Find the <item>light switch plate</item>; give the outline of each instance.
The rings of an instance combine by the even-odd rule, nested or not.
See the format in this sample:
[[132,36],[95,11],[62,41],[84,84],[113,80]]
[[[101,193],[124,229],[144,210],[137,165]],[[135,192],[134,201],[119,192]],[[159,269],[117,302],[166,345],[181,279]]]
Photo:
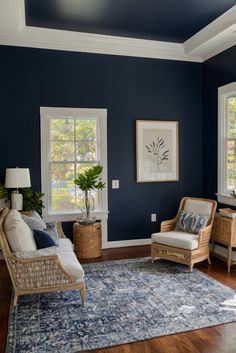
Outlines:
[[156,222],[156,214],[151,214],[151,222]]
[[112,189],[119,189],[119,180],[112,180]]

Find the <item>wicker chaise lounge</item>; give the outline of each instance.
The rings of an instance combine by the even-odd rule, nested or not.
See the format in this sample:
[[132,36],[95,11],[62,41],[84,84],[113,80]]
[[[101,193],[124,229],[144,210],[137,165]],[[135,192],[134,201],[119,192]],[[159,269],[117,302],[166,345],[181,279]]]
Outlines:
[[[170,220],[164,221],[161,224],[161,232],[152,234],[151,255],[152,260],[154,263],[155,258],[159,258],[168,260],[188,265],[191,273],[194,264],[207,259],[210,265],[209,248],[209,242],[215,213],[217,204],[214,200],[190,197],[186,197],[181,200],[178,212],[175,218]],[[197,232],[190,233],[176,229],[177,223],[182,212],[186,215],[206,216],[206,224]]]
[[[80,291],[83,305],[85,300],[85,285],[83,279],[83,271],[81,266],[76,258],[74,253],[62,230],[60,222],[57,225],[57,229],[60,236],[60,242],[58,247],[55,251],[55,254],[47,256],[37,256],[37,251],[40,255],[40,250],[36,250],[36,256],[29,258],[19,258],[11,251],[4,229],[4,223],[9,211],[6,207],[1,211],[0,218],[0,242],[2,250],[9,272],[12,282],[14,294],[13,299],[13,305],[17,305],[18,296],[28,294],[41,293],[66,290],[71,290],[75,289]],[[74,274],[76,271],[80,274],[76,277]],[[71,258],[71,264],[69,263]]]

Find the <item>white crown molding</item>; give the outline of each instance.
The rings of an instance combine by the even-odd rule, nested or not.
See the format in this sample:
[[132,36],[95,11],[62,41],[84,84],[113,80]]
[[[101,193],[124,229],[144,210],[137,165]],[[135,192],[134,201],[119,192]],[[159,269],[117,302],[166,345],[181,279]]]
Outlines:
[[236,45],[236,32],[235,34],[236,26],[236,5],[230,9],[208,25],[193,36],[189,39],[183,43],[184,49],[186,54],[200,56],[204,61],[217,54],[235,45]]
[[222,42],[221,45],[217,46],[217,45],[211,50],[207,51],[207,53],[203,54],[202,55],[203,62],[204,62],[209,59],[232,47],[236,45],[236,40],[235,38],[231,38],[233,39],[230,39],[225,43]]
[[[196,62],[201,62],[236,44],[236,33],[232,34],[232,26],[236,24],[236,5],[232,8],[183,44],[150,40],[132,38],[85,33],[52,29],[25,26],[25,21],[24,0],[0,0],[0,45],[6,45],[47,49],[92,53],[138,57]],[[231,36],[229,41],[229,32]]]
[[1,10],[0,17],[0,44],[5,45],[22,46],[39,48],[81,52],[116,55],[162,59],[201,62],[201,58],[186,54],[184,51],[182,44],[132,38],[113,36],[94,34],[43,28],[25,26],[24,0],[0,0],[0,6]]
[[7,45],[30,47],[48,49],[91,53],[104,54],[127,56],[160,59],[200,62],[202,61],[200,57],[185,54],[182,44],[138,39],[93,34],[68,31],[55,30],[40,28],[26,26],[18,35],[10,35],[0,36],[0,44]]
[[60,30],[31,27],[25,26],[24,0],[0,0],[0,44],[5,45],[19,46],[70,51],[93,53],[117,55],[161,59],[200,62],[202,58],[186,54],[182,44],[140,39],[102,35]]

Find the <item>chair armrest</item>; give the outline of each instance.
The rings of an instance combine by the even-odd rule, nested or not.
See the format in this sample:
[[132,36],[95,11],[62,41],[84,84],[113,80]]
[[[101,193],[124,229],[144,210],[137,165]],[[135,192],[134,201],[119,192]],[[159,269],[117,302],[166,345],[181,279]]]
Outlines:
[[176,225],[177,220],[175,217],[174,219],[163,221],[161,223],[161,232],[165,232],[174,230]]
[[209,225],[209,226],[203,228],[199,233],[199,247],[207,246],[209,242],[211,234],[212,226],[213,225]]
[[45,256],[33,258],[26,259],[18,258],[12,255],[7,258],[9,272],[11,272],[13,282],[15,287],[19,289],[24,289],[43,288],[55,285],[64,285],[72,283],[76,283],[74,277],[68,274],[63,268],[57,255]]
[[63,230],[62,227],[61,221],[57,221],[56,224],[57,231],[59,236],[59,238],[67,238],[66,235],[65,235]]

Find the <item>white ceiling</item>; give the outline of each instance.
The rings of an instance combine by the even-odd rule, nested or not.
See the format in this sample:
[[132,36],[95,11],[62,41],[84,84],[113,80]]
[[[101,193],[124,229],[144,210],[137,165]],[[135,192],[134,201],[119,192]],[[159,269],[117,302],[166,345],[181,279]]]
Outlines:
[[0,45],[7,45],[61,50],[92,53],[119,55],[140,57],[198,62],[202,62],[230,47],[236,45],[236,5],[182,44],[180,43],[165,42],[150,40],[121,37],[60,30],[32,27],[26,26],[25,21],[24,0],[0,0]]

